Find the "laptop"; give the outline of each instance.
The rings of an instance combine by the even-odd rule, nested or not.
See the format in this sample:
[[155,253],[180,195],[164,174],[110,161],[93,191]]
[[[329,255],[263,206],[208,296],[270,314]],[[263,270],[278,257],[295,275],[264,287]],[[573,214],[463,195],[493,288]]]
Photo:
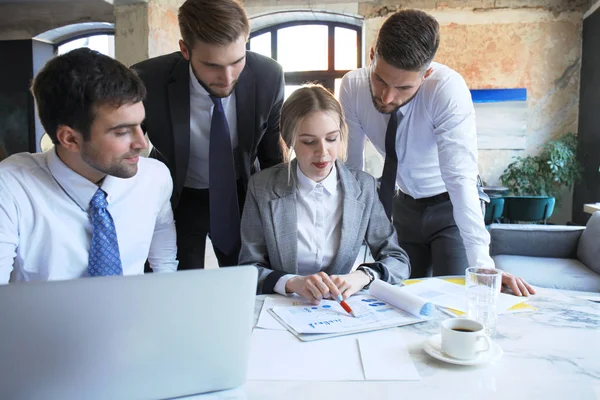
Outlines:
[[254,313],[257,273],[256,268],[247,266],[121,277],[86,278],[67,281],[17,283],[0,286],[0,399],[164,399],[234,388],[243,384],[246,378]]

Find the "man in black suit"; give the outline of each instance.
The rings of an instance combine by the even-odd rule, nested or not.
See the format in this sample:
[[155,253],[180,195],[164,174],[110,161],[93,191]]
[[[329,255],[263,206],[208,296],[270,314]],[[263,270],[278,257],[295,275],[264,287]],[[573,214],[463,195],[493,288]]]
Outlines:
[[247,17],[238,0],[188,0],[180,7],[178,17],[182,40],[178,41],[181,51],[141,62],[133,66],[147,87],[145,129],[154,147],[151,156],[162,160],[169,168],[174,181],[172,200],[177,230],[179,269],[203,268],[206,236],[210,235],[220,266],[237,265],[240,245],[239,222],[249,178],[258,168],[264,169],[283,161],[279,144],[279,122],[284,93],[283,71],[279,65],[271,59],[245,50],[250,28]]

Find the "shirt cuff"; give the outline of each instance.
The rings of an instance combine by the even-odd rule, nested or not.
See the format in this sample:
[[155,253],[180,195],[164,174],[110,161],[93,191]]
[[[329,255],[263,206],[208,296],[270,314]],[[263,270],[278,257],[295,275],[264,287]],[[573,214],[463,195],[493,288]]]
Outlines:
[[286,293],[286,289],[285,289],[287,281],[297,275],[292,274],[288,274],[279,278],[273,289],[276,293],[286,296],[293,294],[291,293]]
[[372,273],[374,277],[374,280],[376,280],[380,279],[380,275],[379,272],[369,267],[364,266],[366,267],[363,268],[369,269]]

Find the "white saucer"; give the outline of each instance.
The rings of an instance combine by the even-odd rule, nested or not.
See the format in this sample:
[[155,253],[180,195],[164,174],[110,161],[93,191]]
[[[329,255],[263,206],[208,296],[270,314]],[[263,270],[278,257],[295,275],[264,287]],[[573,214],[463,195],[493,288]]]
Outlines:
[[454,364],[471,366],[484,364],[498,359],[502,356],[503,352],[502,348],[497,343],[493,342],[490,350],[480,353],[473,359],[464,360],[451,357],[441,351],[441,334],[437,334],[432,336],[425,341],[423,346],[425,351],[432,357],[442,361]]

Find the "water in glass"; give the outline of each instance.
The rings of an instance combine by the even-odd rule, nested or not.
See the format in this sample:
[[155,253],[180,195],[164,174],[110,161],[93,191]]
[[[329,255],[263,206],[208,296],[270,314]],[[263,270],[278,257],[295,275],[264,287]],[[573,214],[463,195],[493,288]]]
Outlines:
[[497,319],[497,297],[490,293],[489,289],[484,286],[475,286],[467,289],[467,298],[468,302],[467,309],[467,317],[476,320],[484,325],[486,335],[491,337],[495,334]]

